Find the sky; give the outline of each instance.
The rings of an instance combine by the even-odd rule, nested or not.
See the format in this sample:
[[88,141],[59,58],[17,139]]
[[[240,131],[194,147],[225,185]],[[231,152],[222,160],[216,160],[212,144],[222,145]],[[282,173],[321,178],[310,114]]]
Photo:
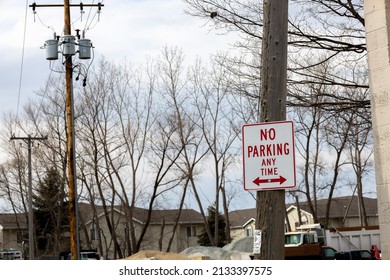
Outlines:
[[[100,15],[96,14],[97,8],[85,8],[82,16],[78,7],[71,7],[72,29],[72,36],[76,29],[87,29],[85,37],[91,40],[94,47],[95,60],[102,57],[110,61],[120,61],[125,59],[132,63],[140,63],[145,61],[146,57],[153,57],[159,54],[164,46],[181,48],[188,62],[196,57],[206,58],[218,51],[229,51],[234,40],[232,35],[220,35],[211,29],[213,23],[211,17],[208,23],[184,13],[186,7],[182,0],[100,0],[103,6]],[[34,92],[43,87],[50,73],[49,64],[43,47],[46,40],[53,38],[55,31],[57,35],[62,35],[64,23],[62,7],[37,7],[35,15],[30,5],[36,2],[37,5],[50,4],[62,4],[63,0],[0,0],[0,36],[1,40],[0,49],[0,94],[1,114],[12,112],[16,113],[22,111],[23,105],[31,98],[37,98]],[[95,4],[99,1],[91,0],[82,3]],[[71,1],[75,5],[81,1]]]
[[[205,21],[184,13],[186,7],[182,0],[100,0],[103,6],[100,15],[96,14],[97,8],[84,8],[85,13],[81,16],[80,9],[76,7],[71,7],[72,35],[75,35],[75,29],[87,29],[85,38],[90,39],[94,47],[95,62],[102,57],[109,61],[119,62],[124,59],[135,64],[145,62],[147,57],[153,57],[161,53],[164,46],[181,48],[187,62],[199,57],[205,59],[219,51],[232,51],[231,46],[237,38],[233,35],[221,35],[212,30],[212,19]],[[63,0],[0,0],[0,103],[1,121],[3,116],[8,113],[21,114],[24,105],[31,99],[41,98],[34,93],[44,87],[50,73],[50,63],[46,58],[46,53],[43,48],[45,41],[54,38],[54,32],[58,35],[62,35],[64,24],[64,13],[62,7],[37,7],[35,15],[30,5],[36,2],[37,5],[50,4],[62,4]],[[247,207],[249,201],[255,202],[247,193],[239,191],[244,197],[243,205]],[[82,3],[98,3],[98,1],[90,0]],[[231,205],[240,209],[242,205]],[[80,1],[71,1],[79,5]],[[52,75],[61,75],[53,71]],[[242,188],[240,184],[236,184],[238,188]],[[204,190],[206,198],[208,190]]]
[[[100,0],[104,5],[99,16],[96,14],[97,8],[84,8],[85,13],[81,16],[80,9],[76,7],[71,8],[72,26],[72,35],[75,29],[87,29],[85,37],[91,40],[94,47],[95,63],[101,56],[110,61],[119,62],[124,59],[135,64],[144,62],[147,56],[153,57],[159,54],[165,46],[181,48],[188,62],[198,56],[205,59],[219,51],[233,51],[231,46],[237,39],[236,34],[221,35],[212,30],[213,21],[211,18],[207,21],[192,17],[184,12],[186,5],[182,0]],[[63,8],[59,7],[54,8],[38,7],[35,14],[29,6],[35,2],[39,5],[48,4],[61,4],[63,0],[0,0],[0,36],[1,40],[0,49],[0,123],[4,114],[23,112],[23,106],[30,99],[41,98],[34,93],[44,87],[50,73],[50,62],[46,60],[45,50],[41,48],[47,40],[53,38],[55,31],[57,35],[62,35],[64,23],[63,16]],[[82,3],[98,3],[98,1],[90,0]],[[76,5],[81,1],[70,0]]]

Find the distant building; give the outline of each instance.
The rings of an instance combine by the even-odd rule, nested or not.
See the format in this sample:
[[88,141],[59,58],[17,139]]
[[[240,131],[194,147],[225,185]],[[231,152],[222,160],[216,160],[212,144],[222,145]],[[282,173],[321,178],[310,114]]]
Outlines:
[[0,250],[11,249],[16,249],[22,252],[24,251],[24,241],[29,239],[28,238],[27,219],[25,214],[5,214],[0,214]]
[[[192,209],[182,209],[179,219],[179,210],[153,210],[148,227],[141,246],[141,250],[158,250],[165,251],[170,243],[170,252],[180,252],[189,247],[197,245],[198,236],[204,228],[204,223],[201,214]],[[111,258],[114,256],[114,246],[110,237],[111,236],[105,214],[101,206],[99,206],[95,215],[91,215],[92,211],[88,211],[88,205],[83,205],[82,215],[83,223],[85,226],[85,233],[80,233],[81,245],[84,249],[87,245],[87,238],[92,246],[98,249],[99,239],[103,246],[103,250],[102,255]],[[108,214],[111,220],[115,221],[115,232],[120,248],[126,248],[129,231],[129,223],[126,218],[125,210],[121,207],[117,206],[108,210]],[[141,208],[134,208],[132,214],[137,240],[147,220],[148,210]],[[125,252],[126,256],[131,252]],[[86,216],[87,212],[91,214]]]
[[[166,251],[169,243],[171,252],[180,252],[189,247],[197,246],[198,235],[204,230],[204,222],[200,213],[192,209],[183,209],[178,220],[179,210],[153,210],[148,228],[141,244],[141,250],[157,250]],[[81,249],[97,249],[101,255],[107,258],[114,258],[114,245],[107,222],[107,217],[112,222],[119,245],[122,251],[126,248],[129,231],[129,225],[126,213],[122,207],[118,206],[109,207],[106,213],[102,206],[93,207],[88,204],[79,204],[80,244]],[[26,253],[26,247],[24,241],[28,240],[26,215],[18,214],[0,214],[0,249],[8,249],[13,248]],[[356,197],[340,197],[333,199],[330,214],[330,224],[334,227],[360,227],[360,216],[358,202]],[[255,226],[256,208],[236,210],[229,213],[232,239],[236,239],[246,236],[253,236]],[[376,199],[364,198],[369,227],[378,227],[378,213]],[[136,208],[132,211],[137,239],[147,221],[148,209]],[[298,206],[294,204],[288,204],[285,208],[292,231],[299,225],[298,212]],[[301,224],[309,224],[314,222],[313,218],[306,203],[301,202],[299,206],[301,214]],[[319,200],[317,204],[317,211],[320,223],[324,221],[325,215],[326,200]],[[64,237],[68,240],[69,234],[65,232]],[[125,252],[125,257],[131,253]],[[286,219],[286,229],[288,224]]]
[[[329,218],[329,228],[351,227],[361,227],[358,200],[356,196],[346,196],[332,199]],[[231,226],[231,235],[233,239],[248,236],[252,236],[255,228],[256,208],[251,208],[249,209],[245,209],[233,211],[229,214]],[[378,227],[379,223],[378,218],[378,214],[377,199],[371,198],[364,198],[364,203],[366,210],[368,223],[368,227]],[[287,204],[286,209],[287,216],[286,223],[286,231],[289,223],[291,230],[295,230],[299,224],[298,205],[294,204]],[[314,223],[314,220],[307,203],[303,202],[299,204],[301,216],[301,224],[310,224]],[[317,213],[320,223],[324,224],[325,220],[327,199],[322,199],[317,201]]]
[[[336,227],[334,228],[347,227],[360,227],[362,214],[360,211],[359,202],[356,196],[346,196],[342,197],[333,198],[329,210],[329,228]],[[365,197],[363,199],[364,206],[366,211],[368,226],[379,226],[377,199]],[[288,215],[291,228],[293,230],[299,225],[298,208],[297,204],[290,204],[287,210]],[[308,224],[313,223],[313,216],[309,213],[311,213],[307,203],[300,203],[299,207],[301,211],[301,224]],[[322,199],[317,201],[317,215],[319,219],[319,223],[325,224],[326,209],[327,199]]]
[[[141,250],[160,250],[165,251],[170,242],[170,252],[179,252],[189,247],[197,245],[198,236],[204,228],[204,223],[200,213],[192,209],[183,209],[178,220],[179,210],[153,210],[148,228],[141,244]],[[98,249],[99,241],[101,241],[102,247],[101,255],[107,258],[113,258],[114,254],[114,246],[108,226],[106,216],[101,205],[94,208],[87,204],[79,204],[79,226],[80,245],[81,249]],[[26,255],[28,247],[28,228],[26,216],[21,214],[0,214],[0,250],[13,248],[22,251]],[[121,249],[126,248],[126,238],[129,228],[125,213],[122,208],[118,206],[114,206],[106,212],[111,222]],[[135,231],[138,238],[142,228],[146,222],[148,211],[142,208],[135,208],[133,211],[133,219],[135,226]],[[69,233],[65,232],[62,239],[65,240],[60,246],[64,248],[69,241]],[[43,256],[37,256],[38,259]],[[175,223],[176,227],[174,232]]]

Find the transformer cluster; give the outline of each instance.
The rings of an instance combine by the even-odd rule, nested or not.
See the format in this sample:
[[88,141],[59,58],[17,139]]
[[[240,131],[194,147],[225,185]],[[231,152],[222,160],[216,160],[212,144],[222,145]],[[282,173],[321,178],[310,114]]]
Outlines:
[[79,59],[85,60],[91,58],[91,53],[92,45],[91,40],[83,38],[85,37],[79,35],[79,30],[75,30],[77,31],[77,36],[69,35],[57,36],[54,33],[54,39],[50,39],[45,42],[44,47],[46,51],[46,60],[57,60],[59,52],[66,57],[75,55],[77,52],[79,55]]

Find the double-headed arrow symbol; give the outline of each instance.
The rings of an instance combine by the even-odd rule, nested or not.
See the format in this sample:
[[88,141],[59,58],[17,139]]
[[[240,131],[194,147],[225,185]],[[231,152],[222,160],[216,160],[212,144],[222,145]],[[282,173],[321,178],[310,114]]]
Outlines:
[[262,179],[259,177],[258,177],[252,182],[254,183],[258,186],[265,183],[279,183],[280,185],[284,183],[286,180],[287,179],[282,176],[279,176],[279,178]]

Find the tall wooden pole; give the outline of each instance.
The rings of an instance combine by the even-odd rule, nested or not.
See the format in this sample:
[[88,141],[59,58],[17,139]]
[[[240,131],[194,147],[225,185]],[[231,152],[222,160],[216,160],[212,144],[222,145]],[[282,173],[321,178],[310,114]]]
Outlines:
[[[66,126],[67,134],[67,147],[68,169],[69,202],[70,234],[70,242],[71,256],[72,260],[77,260],[79,256],[77,214],[77,198],[75,168],[75,148],[74,139],[75,141],[74,132],[74,113],[72,76],[73,70],[72,59],[72,55],[68,55],[65,57],[66,81],[66,105],[67,127]],[[64,0],[64,35],[71,35],[70,10],[69,0]]]
[[[72,57],[75,53],[69,52],[63,53],[65,60],[65,66],[66,74],[65,72],[66,88],[66,120],[67,124],[66,128],[67,136],[68,184],[69,188],[68,193],[69,198],[70,242],[71,255],[72,259],[78,259],[80,247],[79,244],[78,219],[77,198],[77,188],[75,156],[74,110],[73,87],[73,79],[72,81],[73,68]],[[71,26],[70,7],[98,7],[99,11],[104,5],[100,3],[94,4],[70,4],[68,0],[64,0],[64,4],[50,4],[38,5],[34,2],[30,7],[32,7],[34,12],[37,7],[64,7],[64,36],[71,36]]]
[[28,147],[28,220],[29,250],[29,260],[31,260],[35,259],[35,252],[34,231],[34,221],[33,214],[32,199],[33,195],[32,188],[32,175],[31,156],[32,145],[34,140],[46,140],[48,136],[44,137],[31,137],[31,135],[28,135],[28,137],[16,137],[12,136],[10,140],[23,140],[27,143]]
[[[288,11],[288,0],[264,0],[263,7],[264,18],[262,47],[261,92],[260,100],[261,104],[260,118],[260,122],[281,121],[286,119],[286,103],[287,57],[287,33]],[[261,249],[259,254],[255,254],[255,259],[274,260],[279,260],[284,259],[285,194],[285,190],[274,190],[270,191],[258,191],[256,197],[256,229],[261,230]]]

